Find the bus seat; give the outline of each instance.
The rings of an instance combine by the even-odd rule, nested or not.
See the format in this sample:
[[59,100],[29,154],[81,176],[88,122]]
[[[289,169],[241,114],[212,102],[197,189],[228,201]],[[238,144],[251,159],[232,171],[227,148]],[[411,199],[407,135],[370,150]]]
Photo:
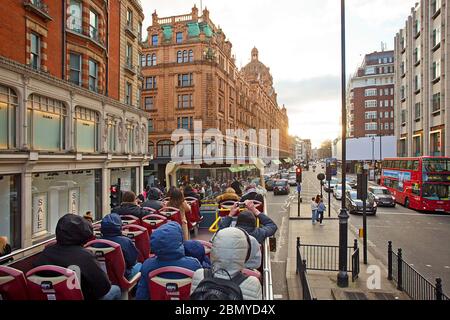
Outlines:
[[28,300],[28,296],[26,280],[24,275],[22,271],[6,266],[0,265],[0,300]]
[[30,300],[84,300],[78,276],[75,271],[58,266],[48,265],[43,265],[28,271],[26,275],[27,279],[28,292]]
[[176,208],[170,207],[165,207],[161,209],[160,208],[159,212],[161,215],[166,216],[168,220],[174,221],[177,222],[182,226],[181,215],[180,210]]
[[186,199],[188,203],[191,207],[191,219],[188,219],[192,222],[198,223],[199,222],[202,220],[200,213],[200,211],[199,200],[195,198],[191,197],[187,197]]
[[131,215],[120,215],[122,222],[123,225],[131,224],[140,225],[140,219],[135,216]]
[[126,225],[122,226],[122,234],[127,237],[131,239],[134,243],[139,253],[137,261],[142,263],[149,257],[150,253],[150,244],[149,233],[147,228],[141,226],[130,224],[132,225]]
[[[162,267],[149,273],[148,278],[148,283],[151,300],[189,300],[192,280],[195,271],[180,267]],[[167,278],[168,274],[174,275],[179,279],[173,279]]]
[[130,291],[137,283],[141,276],[140,272],[130,280],[126,279],[124,275],[126,267],[122,251],[120,245],[112,241],[100,239],[88,242],[85,246],[85,248],[92,252],[96,257],[102,268],[107,273],[111,283],[119,286],[123,290]]
[[143,210],[148,211],[148,214],[158,214],[158,210],[148,207],[142,207],[142,209],[145,209]]
[[149,235],[150,236],[152,232],[152,231],[158,228],[162,225],[166,223],[167,223],[168,219],[166,217],[159,214],[151,214],[142,218],[141,225],[148,229]]

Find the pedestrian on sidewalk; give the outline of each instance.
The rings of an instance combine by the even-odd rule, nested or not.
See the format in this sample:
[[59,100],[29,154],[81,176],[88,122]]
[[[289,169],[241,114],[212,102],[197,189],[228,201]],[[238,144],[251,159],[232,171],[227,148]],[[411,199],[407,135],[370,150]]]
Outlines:
[[321,196],[317,196],[316,201],[316,203],[318,199],[318,201],[317,216],[318,220],[320,223],[320,225],[323,225],[323,219],[325,210],[326,212],[326,207]]
[[311,203],[312,217],[312,224],[315,225],[316,223],[317,217],[317,213],[318,205],[316,201],[316,197],[312,197]]

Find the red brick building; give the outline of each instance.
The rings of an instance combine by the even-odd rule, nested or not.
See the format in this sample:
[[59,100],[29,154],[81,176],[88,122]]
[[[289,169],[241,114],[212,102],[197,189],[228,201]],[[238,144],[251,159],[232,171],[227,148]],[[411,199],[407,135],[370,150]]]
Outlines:
[[347,112],[348,136],[357,138],[361,137],[394,135],[394,51],[383,51],[381,52],[376,52],[366,55],[362,64],[349,82],[348,93]]

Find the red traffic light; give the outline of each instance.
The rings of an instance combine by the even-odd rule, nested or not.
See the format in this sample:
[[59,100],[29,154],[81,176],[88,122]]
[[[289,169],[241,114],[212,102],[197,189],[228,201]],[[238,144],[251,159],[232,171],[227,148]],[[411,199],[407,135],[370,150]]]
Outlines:
[[117,187],[116,186],[112,186],[110,189],[111,192],[113,193],[117,192]]
[[297,173],[301,173],[302,171],[303,170],[299,167],[297,167],[296,171]]

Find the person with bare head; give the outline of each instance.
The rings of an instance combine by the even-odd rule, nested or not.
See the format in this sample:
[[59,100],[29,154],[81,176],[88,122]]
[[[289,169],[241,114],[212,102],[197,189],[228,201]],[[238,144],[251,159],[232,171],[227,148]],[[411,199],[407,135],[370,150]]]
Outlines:
[[116,213],[119,215],[130,215],[134,216],[138,218],[142,218],[148,214],[148,212],[137,205],[137,198],[135,193],[131,191],[125,191],[122,195],[122,202],[120,206],[113,209],[111,213]]
[[180,189],[176,188],[172,189],[169,202],[167,204],[168,207],[172,207],[180,210],[182,225],[183,236],[183,240],[189,240],[189,235],[188,224],[186,216],[186,212],[189,212],[191,209],[190,205],[186,202],[183,193]]

